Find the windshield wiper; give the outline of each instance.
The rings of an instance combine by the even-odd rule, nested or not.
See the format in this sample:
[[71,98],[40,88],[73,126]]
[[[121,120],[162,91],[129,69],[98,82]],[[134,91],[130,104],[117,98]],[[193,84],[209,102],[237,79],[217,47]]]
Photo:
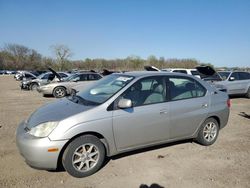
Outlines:
[[96,106],[100,104],[100,103],[95,102],[93,101],[89,101],[78,95],[75,95],[70,98],[73,100],[70,100],[76,103],[82,104],[88,106]]

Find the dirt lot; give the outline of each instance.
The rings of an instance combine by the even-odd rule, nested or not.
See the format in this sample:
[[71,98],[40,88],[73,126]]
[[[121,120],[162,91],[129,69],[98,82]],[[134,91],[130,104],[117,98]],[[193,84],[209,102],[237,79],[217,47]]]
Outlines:
[[232,107],[228,126],[221,130],[218,140],[213,146],[205,147],[189,141],[169,145],[127,155],[120,156],[112,159],[97,173],[89,177],[81,179],[74,178],[70,176],[65,172],[51,172],[33,169],[26,165],[23,159],[19,154],[15,142],[15,131],[18,124],[37,108],[45,103],[57,99],[49,98],[45,98],[36,92],[26,91],[20,91],[19,82],[15,81],[12,76],[0,76],[0,170],[0,187],[67,187],[75,187],[88,188],[97,187],[120,188],[132,188],[147,187],[155,183],[158,187],[245,187],[250,187],[250,119],[239,115],[240,111],[250,114],[250,99],[240,98],[236,98],[232,99]]

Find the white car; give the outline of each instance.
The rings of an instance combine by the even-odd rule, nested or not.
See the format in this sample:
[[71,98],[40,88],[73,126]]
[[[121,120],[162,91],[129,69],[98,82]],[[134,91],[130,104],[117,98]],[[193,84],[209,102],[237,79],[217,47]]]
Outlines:
[[200,74],[199,73],[196,69],[192,69],[178,68],[173,68],[173,69],[171,68],[169,69],[161,69],[161,71],[172,72],[182,73],[195,76],[196,77],[200,78]]

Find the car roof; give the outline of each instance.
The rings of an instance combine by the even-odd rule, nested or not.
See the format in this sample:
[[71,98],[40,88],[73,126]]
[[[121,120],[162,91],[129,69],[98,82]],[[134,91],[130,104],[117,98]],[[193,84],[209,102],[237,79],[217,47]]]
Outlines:
[[79,72],[73,73],[78,75],[81,74],[99,74],[99,73],[88,71],[84,72],[86,71],[82,72]]
[[162,75],[169,76],[167,75],[171,76],[175,75],[177,76],[181,76],[192,77],[194,76],[186,75],[188,74],[168,72],[154,71],[132,71],[132,72],[116,73],[112,73],[116,75],[121,75],[130,76],[137,77],[152,76],[157,76]]
[[196,69],[192,69],[182,68],[165,68],[160,70],[184,70],[197,71]]

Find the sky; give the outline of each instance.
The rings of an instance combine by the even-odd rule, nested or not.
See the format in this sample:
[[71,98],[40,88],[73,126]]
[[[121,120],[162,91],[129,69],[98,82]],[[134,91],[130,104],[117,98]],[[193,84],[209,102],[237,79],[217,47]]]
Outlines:
[[88,58],[104,58],[108,59],[123,58],[134,55],[144,58],[154,55],[158,58],[160,57],[171,58],[193,58],[198,60],[203,63],[210,63],[218,67],[225,66],[230,67],[237,66],[241,67],[250,66],[250,0],[70,0],[0,0],[0,46],[2,47],[7,43],[11,43],[20,44],[36,50],[44,56],[54,57],[50,46],[57,44],[63,44],[68,46],[73,52],[72,60],[78,60]]

